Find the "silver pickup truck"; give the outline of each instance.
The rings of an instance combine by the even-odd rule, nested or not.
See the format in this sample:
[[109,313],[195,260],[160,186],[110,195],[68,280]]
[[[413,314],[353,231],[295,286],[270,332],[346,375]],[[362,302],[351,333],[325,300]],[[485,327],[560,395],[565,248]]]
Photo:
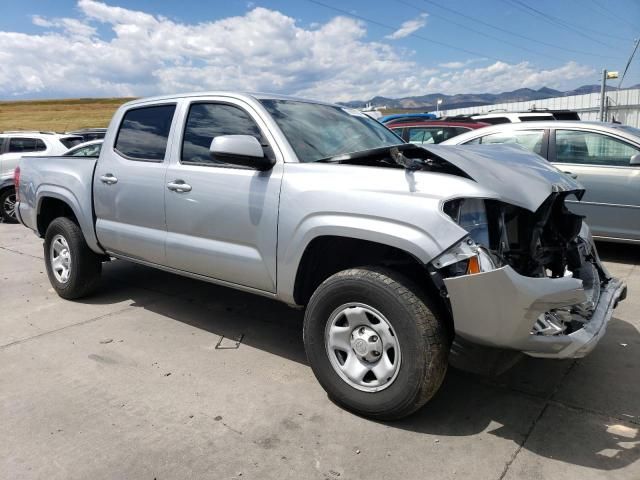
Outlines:
[[587,225],[564,205],[566,196],[582,196],[583,187],[536,155],[511,146],[427,147],[406,144],[388,129],[359,112],[339,106],[279,96],[219,92],[137,100],[123,105],[112,118],[99,158],[47,157],[23,158],[16,173],[18,220],[44,238],[45,264],[51,284],[61,297],[72,300],[92,293],[99,284],[102,263],[116,257],[268,297],[305,309],[303,338],[312,372],[335,402],[360,414],[381,419],[399,418],[414,412],[437,392],[445,374],[452,345],[478,345],[550,358],[581,357],[591,351],[603,334],[616,304],[626,296],[626,285],[609,274],[600,262]]

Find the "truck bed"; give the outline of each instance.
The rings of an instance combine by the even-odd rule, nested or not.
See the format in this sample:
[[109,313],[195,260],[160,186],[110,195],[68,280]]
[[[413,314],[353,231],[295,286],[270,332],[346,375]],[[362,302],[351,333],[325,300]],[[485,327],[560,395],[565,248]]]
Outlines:
[[101,251],[95,234],[94,223],[92,189],[94,173],[98,158],[85,157],[40,156],[42,157],[23,157],[19,162],[20,170],[19,202],[16,207],[17,214],[24,225],[38,232],[37,217],[42,198],[46,196],[64,201],[71,207],[90,247],[97,252]]

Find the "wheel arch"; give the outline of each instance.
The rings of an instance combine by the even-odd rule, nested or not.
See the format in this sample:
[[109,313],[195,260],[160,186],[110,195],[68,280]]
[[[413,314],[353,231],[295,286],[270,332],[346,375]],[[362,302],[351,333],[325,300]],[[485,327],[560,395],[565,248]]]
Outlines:
[[307,244],[298,262],[293,283],[292,296],[296,305],[305,305],[315,290],[325,279],[342,270],[365,265],[374,265],[385,266],[401,271],[420,283],[431,281],[422,261],[411,252],[390,244],[351,236],[329,235],[319,235],[310,240]]
[[93,220],[93,214],[91,213],[88,218],[75,197],[72,193],[60,187],[51,186],[45,191],[39,191],[37,196],[36,213],[36,227],[39,235],[44,236],[49,225],[55,218],[62,217],[67,217],[72,219],[80,228],[89,247],[96,253],[104,253],[98,244],[94,229]]

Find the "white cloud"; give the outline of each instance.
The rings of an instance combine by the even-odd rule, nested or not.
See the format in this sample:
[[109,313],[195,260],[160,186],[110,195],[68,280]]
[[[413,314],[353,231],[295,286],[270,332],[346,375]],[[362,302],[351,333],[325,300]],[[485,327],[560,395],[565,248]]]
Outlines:
[[439,64],[439,67],[451,69],[457,69],[462,68],[473,63],[481,62],[487,60],[486,58],[475,58],[473,59],[469,59],[465,61],[453,61]]
[[592,76],[597,72],[591,67],[584,66],[572,61],[556,68],[541,70],[535,67],[529,62],[523,62],[516,64],[510,64],[502,62],[496,62],[485,67],[469,68],[454,71],[450,76],[432,77],[426,89],[431,91],[454,92],[480,92],[497,93],[522,88],[538,88],[544,86],[559,88],[571,81]]
[[399,28],[391,34],[386,36],[385,38],[394,40],[404,38],[412,34],[418,30],[425,26],[428,13],[421,13],[418,18],[403,22]]
[[304,28],[293,18],[273,10],[257,7],[243,15],[195,24],[181,23],[145,12],[112,6],[93,0],[79,0],[77,18],[31,18],[34,24],[43,29],[41,33],[0,32],[0,97],[142,96],[183,91],[227,89],[284,93],[334,101],[368,99],[376,95],[398,97],[436,92],[451,93],[482,91],[494,92],[527,86],[531,87],[552,86],[594,74],[593,69],[571,62],[554,69],[540,70],[527,62],[512,64],[497,62],[489,66],[440,72],[415,62],[411,51],[396,48],[384,42],[368,40],[365,23],[340,16],[323,23]]

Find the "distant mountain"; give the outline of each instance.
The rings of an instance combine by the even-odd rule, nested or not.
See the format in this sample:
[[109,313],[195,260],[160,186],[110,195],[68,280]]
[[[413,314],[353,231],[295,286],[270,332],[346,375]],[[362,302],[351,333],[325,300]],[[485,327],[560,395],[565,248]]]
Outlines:
[[[377,96],[365,101],[359,100],[340,103],[352,108],[362,108],[369,104],[375,107],[385,106],[390,109],[414,109],[428,111],[436,110],[436,101],[442,99],[442,109],[447,109],[471,107],[501,103],[523,101],[533,101],[552,97],[587,94],[601,91],[599,85],[584,85],[573,90],[567,91],[561,91],[545,87],[536,90],[528,88],[523,88],[512,91],[495,94],[488,93],[447,95],[439,93],[393,99],[381,96]],[[612,86],[607,86],[607,91],[618,90]],[[637,86],[628,88],[637,88]]]

